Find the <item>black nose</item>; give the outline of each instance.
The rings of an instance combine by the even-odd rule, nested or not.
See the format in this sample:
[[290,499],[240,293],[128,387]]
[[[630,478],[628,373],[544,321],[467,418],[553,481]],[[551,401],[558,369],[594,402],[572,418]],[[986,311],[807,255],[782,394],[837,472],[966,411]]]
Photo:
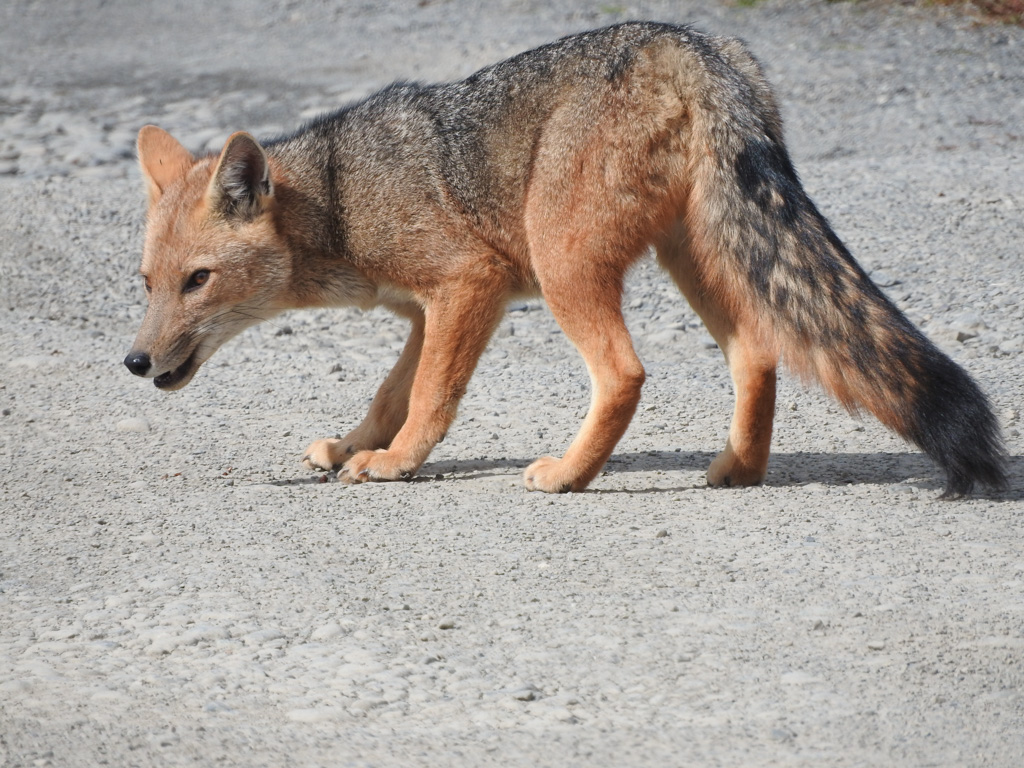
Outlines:
[[133,351],[128,354],[124,361],[125,366],[134,374],[138,376],[145,376],[151,367],[151,360],[148,354],[141,352],[137,352]]

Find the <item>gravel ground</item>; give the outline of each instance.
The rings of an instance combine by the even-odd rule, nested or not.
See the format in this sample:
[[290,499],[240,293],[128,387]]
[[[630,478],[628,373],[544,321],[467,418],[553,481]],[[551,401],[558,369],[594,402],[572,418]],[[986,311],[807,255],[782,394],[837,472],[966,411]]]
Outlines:
[[[1024,477],[1019,409],[1024,400],[1022,244],[1024,240],[1024,31],[934,10],[820,2],[606,4],[521,2],[62,2],[6,0],[0,21],[0,766],[515,766],[822,765],[1020,766],[1024,760]],[[165,396],[121,367],[144,309],[138,269],[144,197],[132,157],[135,131],[149,121],[172,130],[194,149],[215,148],[235,128],[270,135],[398,79],[450,79],[559,35],[628,18],[682,21],[747,39],[778,88],[792,152],[809,191],[863,264],[916,323],[975,375],[997,405],[1012,456],[1009,492],[943,503],[935,466],[871,421],[858,421],[788,377],[781,383],[774,457],[762,488],[707,490],[703,471],[724,442],[732,405],[728,372],[696,317],[650,262],[633,273],[625,306],[649,375],[640,411],[605,472],[587,492],[554,497],[525,492],[518,474],[534,457],[566,447],[589,401],[587,372],[541,303],[512,305],[471,386],[455,426],[413,483],[346,487],[303,471],[298,454],[313,439],[345,431],[358,420],[403,342],[404,324],[382,312],[306,311],[247,332],[219,352],[185,391]]]

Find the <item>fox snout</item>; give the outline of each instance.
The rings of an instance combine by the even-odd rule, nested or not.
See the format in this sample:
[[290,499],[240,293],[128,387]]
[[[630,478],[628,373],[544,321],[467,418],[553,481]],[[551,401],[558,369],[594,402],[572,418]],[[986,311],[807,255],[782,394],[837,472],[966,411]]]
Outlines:
[[133,351],[128,354],[124,360],[124,364],[130,372],[138,376],[146,376],[149,372],[152,366],[152,362],[150,357],[146,352]]

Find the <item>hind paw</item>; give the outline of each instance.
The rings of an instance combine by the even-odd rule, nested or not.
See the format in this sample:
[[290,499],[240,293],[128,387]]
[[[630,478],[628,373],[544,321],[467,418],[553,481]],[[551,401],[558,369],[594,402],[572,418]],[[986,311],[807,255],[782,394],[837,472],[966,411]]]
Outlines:
[[563,460],[548,456],[539,459],[534,462],[525,470],[523,475],[524,483],[529,490],[535,490],[550,493],[564,493],[576,490],[582,490],[586,482],[577,487],[578,479],[572,467]]
[[743,462],[733,453],[731,449],[727,448],[712,461],[707,474],[707,482],[710,487],[731,487],[752,486],[760,484],[765,479],[767,468],[767,462]]

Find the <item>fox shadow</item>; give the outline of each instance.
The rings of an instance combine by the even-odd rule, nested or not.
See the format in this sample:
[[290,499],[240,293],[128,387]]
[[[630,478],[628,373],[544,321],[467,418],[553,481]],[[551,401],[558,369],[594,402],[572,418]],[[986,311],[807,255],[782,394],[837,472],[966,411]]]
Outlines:
[[[838,453],[776,452],[771,455],[767,476],[763,485],[769,487],[792,487],[815,483],[830,486],[871,485],[892,485],[909,482],[920,489],[940,494],[943,489],[942,474],[926,455],[917,453]],[[665,493],[705,486],[704,473],[717,454],[705,451],[646,451],[613,454],[603,470],[608,474],[639,472],[700,472],[700,481],[679,487],[652,487],[644,489],[587,489],[583,493],[605,494],[612,493]],[[521,473],[535,458],[479,457],[426,463],[409,482],[418,483],[441,479],[459,482]],[[1024,456],[1009,456],[1007,463],[1008,488],[1001,491],[977,488],[971,497],[1003,501],[1024,501]],[[325,481],[327,476],[318,473],[302,480],[291,479],[276,481],[276,485],[314,484]]]
[[[831,486],[867,485],[871,484],[888,485],[911,482],[914,486],[940,494],[944,488],[942,474],[926,455],[917,453],[834,453],[778,452],[771,455],[767,476],[763,485],[770,487],[799,486],[814,483]],[[705,451],[645,451],[613,454],[604,468],[607,473],[696,471],[701,473],[700,483],[686,487],[704,486],[703,474],[717,454]],[[501,457],[445,461],[425,464],[416,478],[425,481],[442,474],[446,479],[465,480],[497,475],[506,475],[508,470],[524,470],[534,459]],[[1024,500],[1024,456],[1010,456],[1007,463],[1008,488],[1000,492],[977,488],[972,497],[1007,501]],[[588,489],[587,493],[640,493],[673,492],[680,488],[657,488],[622,491],[603,489]]]

